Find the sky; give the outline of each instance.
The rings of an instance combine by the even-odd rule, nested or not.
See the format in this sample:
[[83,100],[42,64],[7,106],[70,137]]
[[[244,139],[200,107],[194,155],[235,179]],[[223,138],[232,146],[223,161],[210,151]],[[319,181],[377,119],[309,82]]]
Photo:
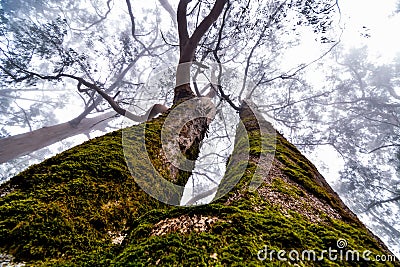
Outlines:
[[[370,0],[341,0],[339,3],[343,17],[343,21],[345,24],[345,30],[343,35],[342,42],[345,46],[350,47],[354,46],[358,47],[366,44],[376,57],[380,56],[379,60],[383,62],[390,60],[394,55],[400,51],[398,30],[400,26],[400,15],[394,13],[397,6],[397,0],[386,0],[382,1]],[[362,32],[371,34],[371,38],[364,38],[361,34]]]
[[[342,48],[347,50],[352,48],[356,48],[366,46],[369,52],[371,59],[377,63],[387,63],[393,60],[397,53],[400,53],[400,35],[397,34],[400,27],[400,14],[395,12],[398,0],[387,0],[383,1],[369,0],[340,0],[339,4],[342,16],[341,21],[343,30],[341,41]],[[339,178],[339,171],[344,167],[344,163],[337,152],[331,146],[320,146],[317,151],[306,155],[318,165],[320,171],[330,184],[334,184]],[[305,62],[308,57],[317,58],[321,55],[321,51],[315,48],[318,44],[312,40],[306,40],[301,47],[295,49],[288,54],[287,58],[293,58],[293,55],[297,55],[302,54],[301,59],[297,56],[297,60],[302,60]],[[314,84],[323,83],[313,71],[311,78]],[[323,47],[321,46],[322,51],[326,51]],[[364,36],[368,33],[369,37]],[[293,66],[299,63],[297,62]]]

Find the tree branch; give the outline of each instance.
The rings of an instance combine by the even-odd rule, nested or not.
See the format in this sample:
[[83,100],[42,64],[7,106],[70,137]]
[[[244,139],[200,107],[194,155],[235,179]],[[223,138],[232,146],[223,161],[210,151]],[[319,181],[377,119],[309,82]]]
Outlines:
[[216,1],[212,9],[209,14],[204,19],[197,28],[196,28],[191,37],[190,41],[194,43],[192,44],[197,46],[201,39],[211,26],[218,18],[219,16],[222,12],[224,7],[227,2],[227,0],[216,0]]
[[159,0],[159,1],[161,5],[169,14],[175,26],[177,26],[177,20],[176,22],[175,12],[172,7],[168,1],[169,0]]
[[185,205],[186,206],[190,206],[197,202],[198,201],[207,197],[213,194],[217,191],[218,187],[219,186],[216,186],[211,189],[201,193],[188,200]]
[[375,152],[381,149],[387,148],[390,147],[400,147],[400,144],[391,144],[387,145],[383,145],[372,150],[367,153],[370,154]]
[[178,3],[177,15],[178,29],[179,39],[180,51],[181,55],[183,53],[183,49],[188,41],[189,40],[189,36],[187,26],[187,19],[186,15],[187,7],[188,3],[192,1],[190,0],[180,0],[179,5]]
[[[181,49],[180,63],[191,62],[194,58],[195,51],[201,39],[211,26],[218,18],[222,12],[224,7],[228,0],[216,0],[214,5],[210,12],[203,20],[195,30],[190,38],[188,38],[187,26],[186,15],[187,1],[181,0],[178,7],[178,30],[184,32],[179,32],[180,41]],[[185,16],[184,21],[181,17],[183,12],[185,12]],[[180,18],[182,22],[179,22]]]
[[[110,13],[112,8],[111,9],[111,4],[112,0],[108,0],[107,3],[107,7],[108,9],[104,15],[99,14],[96,10],[96,12],[100,19],[96,21],[91,23],[91,24],[87,26],[83,29],[80,29],[69,27],[73,30],[81,31],[85,31],[98,24],[102,22],[107,18]],[[62,13],[64,11],[60,8],[59,8]]]
[[[130,0],[126,0],[127,8],[128,6],[128,11],[130,18],[132,27],[131,28],[131,33],[134,40],[138,42],[149,55],[153,55],[153,54],[150,50],[142,41],[137,38],[136,33],[136,27],[135,20],[132,9],[132,4],[131,6]],[[154,38],[154,39],[149,47],[150,47],[153,45],[157,38]],[[154,31],[156,32],[158,36],[158,30]]]
[[384,204],[385,203],[399,201],[400,199],[400,195],[397,196],[389,199],[388,199],[375,202],[370,204],[365,211],[366,212],[370,210],[372,208],[378,205]]

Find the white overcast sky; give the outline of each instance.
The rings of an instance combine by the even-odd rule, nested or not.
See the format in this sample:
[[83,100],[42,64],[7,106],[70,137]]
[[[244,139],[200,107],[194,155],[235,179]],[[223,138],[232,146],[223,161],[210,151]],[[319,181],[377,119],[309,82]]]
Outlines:
[[[371,0],[339,0],[339,4],[342,15],[341,22],[344,27],[343,33],[341,39],[341,45],[346,49],[361,47],[367,45],[369,50],[371,59],[378,63],[389,63],[400,51],[400,34],[397,32],[400,27],[400,14],[395,13],[398,0],[385,0],[381,1]],[[324,166],[328,169],[319,168],[323,175],[331,184],[338,180],[339,176],[338,171],[343,168],[344,164],[337,152],[332,148],[328,146],[324,146],[319,148],[314,153],[306,155],[320,167]],[[305,44],[311,51],[303,52],[304,56],[314,53],[321,54],[315,50],[315,46]],[[323,82],[314,75],[313,79],[317,82]],[[370,34],[368,39],[362,34]]]
[[[352,46],[358,47],[364,44],[367,44],[369,48],[376,56],[380,54],[382,61],[390,60],[400,49],[399,40],[400,15],[394,13],[397,4],[397,0],[383,0],[379,1],[373,0],[340,0],[339,3],[342,13],[343,21],[345,24],[345,30],[342,40],[344,45],[351,47]],[[368,39],[361,37],[362,27],[364,26],[369,29],[368,33],[372,36]]]

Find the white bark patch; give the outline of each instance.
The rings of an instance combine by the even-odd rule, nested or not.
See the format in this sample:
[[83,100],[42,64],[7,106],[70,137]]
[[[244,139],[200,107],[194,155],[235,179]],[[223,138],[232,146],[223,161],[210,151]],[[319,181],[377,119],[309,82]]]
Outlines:
[[161,236],[173,232],[177,232],[183,234],[193,232],[202,232],[210,230],[213,224],[214,224],[218,221],[225,221],[216,217],[211,217],[200,215],[195,215],[191,216],[185,215],[181,215],[180,217],[174,218],[169,218],[161,221],[154,225],[151,234],[153,236]]
[[121,232],[116,232],[108,231],[107,233],[111,238],[112,244],[118,245],[122,244],[122,243],[126,236],[126,234],[122,234]]

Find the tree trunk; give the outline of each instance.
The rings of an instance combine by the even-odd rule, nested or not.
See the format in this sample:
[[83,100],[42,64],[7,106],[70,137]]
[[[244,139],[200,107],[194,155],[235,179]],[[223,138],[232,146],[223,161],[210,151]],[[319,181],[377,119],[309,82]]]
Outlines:
[[42,128],[26,133],[13,136],[6,138],[0,139],[0,164],[12,160],[12,159],[26,155],[35,151],[41,149],[70,137],[80,134],[87,134],[96,128],[102,129],[102,125],[106,124],[116,115],[115,111],[111,112],[105,113],[92,118],[84,118],[75,126],[68,122]]
[[[141,157],[127,158],[123,152],[121,130],[89,141],[29,168],[0,187],[0,236],[1,252],[11,254],[19,261],[28,261],[34,265],[46,263],[58,265],[117,266],[139,265],[180,266],[188,265],[225,266],[237,265],[248,266],[277,265],[289,262],[305,266],[382,266],[379,262],[366,262],[362,254],[366,250],[371,251],[370,255],[392,255],[382,242],[368,230],[344,204],[311,163],[267,122],[257,117],[247,104],[243,104],[240,114],[244,127],[238,127],[234,154],[229,161],[225,181],[234,178],[236,168],[244,165],[245,171],[236,185],[223,195],[223,188],[218,188],[219,199],[208,205],[193,207],[175,207],[158,202],[143,191],[134,181],[146,175],[146,150]],[[168,114],[164,114],[150,122],[130,128],[129,146],[140,151],[139,137],[134,135],[142,133],[143,125],[150,134],[146,136],[146,146],[155,167],[169,177],[168,166],[157,151],[161,151],[159,135]],[[340,259],[347,250],[360,252],[360,261]],[[302,259],[302,251],[314,251],[319,259]],[[186,155],[196,156],[197,149],[181,150]],[[322,250],[334,250],[335,259],[326,254],[321,257]],[[254,179],[253,174],[259,175],[257,187],[248,184]],[[243,147],[243,139],[249,137],[249,148]],[[271,142],[277,144],[275,153],[271,153]],[[294,251],[291,255],[285,254],[279,250]],[[398,262],[390,262],[387,266],[399,266]],[[130,173],[127,164],[133,166],[134,172]],[[185,135],[190,136],[192,131],[186,131]],[[271,170],[266,166],[272,162]]]
[[228,1],[226,0],[216,0],[210,12],[201,22],[196,28],[191,36],[189,37],[186,13],[187,11],[187,6],[190,1],[184,0],[180,0],[178,5],[177,16],[180,53],[176,76],[176,85],[174,89],[174,105],[186,98],[194,97],[194,94],[190,87],[190,69],[195,58],[195,52],[202,38],[212,25],[214,23],[215,23],[222,12],[225,5]]

